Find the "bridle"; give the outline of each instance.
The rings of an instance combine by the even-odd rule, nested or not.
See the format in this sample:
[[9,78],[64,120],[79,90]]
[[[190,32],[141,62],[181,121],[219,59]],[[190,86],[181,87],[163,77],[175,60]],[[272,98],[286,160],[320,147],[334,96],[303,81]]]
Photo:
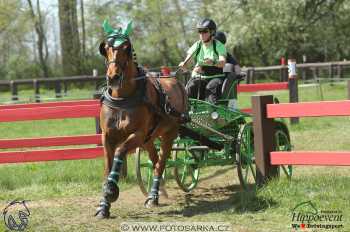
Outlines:
[[106,74],[107,87],[108,86],[110,86],[111,82],[111,81],[116,80],[120,83],[117,84],[121,87],[123,83],[125,74],[124,76],[124,74],[127,66],[128,61],[126,61],[122,64],[115,59],[109,61],[106,59],[105,61],[106,69],[108,69],[109,65],[115,63],[118,68],[118,73],[116,75],[113,79],[111,78]]
[[[112,80],[106,73],[106,80],[108,89],[110,87],[111,81],[116,80],[118,81],[117,85],[121,87],[122,87],[124,79],[124,74],[129,61],[128,58],[130,58],[131,54],[132,53],[127,51],[128,55],[128,57],[124,63],[120,63],[115,57],[113,53],[113,60],[109,61],[107,57],[106,56],[105,63],[106,69],[108,70],[109,65],[114,63],[117,67],[118,68],[118,72],[114,78]],[[129,38],[122,35],[116,35],[112,36],[107,39],[108,48],[112,48],[114,54],[115,49],[116,50],[120,50],[122,46],[125,42],[123,42],[120,46],[116,47],[113,46],[115,39],[120,38],[125,39],[128,44],[128,48],[126,48],[131,50],[130,45],[131,47],[131,44]]]

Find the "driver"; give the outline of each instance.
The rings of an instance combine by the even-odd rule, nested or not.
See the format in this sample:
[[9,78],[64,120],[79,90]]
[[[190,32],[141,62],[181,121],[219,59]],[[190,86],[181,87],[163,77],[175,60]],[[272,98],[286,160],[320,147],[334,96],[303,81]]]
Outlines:
[[187,58],[179,64],[179,68],[185,69],[189,60],[196,62],[190,79],[186,86],[187,95],[191,98],[197,98],[198,90],[199,87],[199,99],[205,99],[214,105],[221,94],[221,87],[224,77],[223,72],[223,68],[226,62],[226,58],[227,52],[224,44],[215,39],[216,25],[213,20],[206,18],[197,23],[197,28],[200,39],[191,46],[187,52]]

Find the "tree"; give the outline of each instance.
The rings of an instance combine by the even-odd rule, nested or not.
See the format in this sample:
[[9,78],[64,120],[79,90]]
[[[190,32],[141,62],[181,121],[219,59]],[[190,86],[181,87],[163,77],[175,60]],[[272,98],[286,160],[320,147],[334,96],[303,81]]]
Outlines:
[[85,26],[85,22],[84,5],[84,1],[82,0],[80,0],[80,6],[81,22],[81,26],[82,30],[81,28],[82,34],[82,56],[84,60],[86,57],[86,37]]
[[76,0],[59,0],[59,14],[60,34],[61,50],[62,62],[63,74],[67,76],[74,75],[79,75],[81,70],[81,60],[80,45],[77,18],[77,4]]
[[[248,65],[270,65],[278,63],[281,56],[286,56],[301,61],[303,55],[307,55],[309,61],[320,62],[345,58],[349,56],[348,46],[346,46],[346,36],[350,32],[349,27],[345,26],[349,19],[349,1],[339,0],[306,0],[284,1],[256,0],[237,0],[229,1],[219,0],[210,5],[210,13],[216,17],[220,28],[228,33],[228,46],[233,46],[236,53],[238,53],[241,63]],[[337,52],[337,48],[342,47],[342,52]],[[220,14],[215,14],[215,12],[220,12]]]
[[[44,78],[49,76],[49,69],[47,64],[48,50],[47,46],[45,33],[44,33],[42,16],[41,16],[39,0],[37,0],[37,14],[35,14],[32,4],[31,0],[27,0],[28,2],[30,14],[32,19],[37,36],[37,46],[40,64],[43,74]],[[46,53],[44,56],[44,48]]]
[[0,1],[0,75],[0,79],[11,79],[34,78],[40,76],[40,66],[35,62],[33,54],[37,51],[32,49],[33,28],[31,22],[31,18],[28,12],[28,8],[25,2],[18,0],[14,0],[12,1]]

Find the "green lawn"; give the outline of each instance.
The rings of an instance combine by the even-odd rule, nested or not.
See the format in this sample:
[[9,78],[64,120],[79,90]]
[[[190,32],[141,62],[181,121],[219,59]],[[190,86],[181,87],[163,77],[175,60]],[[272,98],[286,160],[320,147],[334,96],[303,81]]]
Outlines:
[[[350,181],[350,172],[349,168],[327,167],[304,167],[294,167],[292,182],[283,177],[280,181],[275,180],[256,192],[249,193],[238,192],[215,204],[203,204],[209,207],[218,207],[216,211],[199,207],[197,214],[188,219],[194,221],[227,221],[240,226],[241,231],[291,231],[290,226],[291,221],[290,217],[291,209],[299,203],[311,200],[320,210],[341,210],[344,215],[344,221],[345,231],[350,231],[350,205],[349,201]],[[103,164],[103,159],[90,160],[64,161],[23,164],[10,164],[0,165],[0,202],[7,202],[17,198],[35,200],[56,199],[80,196],[86,197],[99,195],[101,191]],[[294,150],[350,150],[349,136],[350,128],[350,117],[327,117],[325,118],[302,118],[299,125],[289,125]],[[55,120],[9,123],[0,123],[0,138],[33,137],[64,135],[87,134],[94,133],[95,127],[93,119],[65,119],[63,120]],[[332,86],[328,84],[322,84],[322,94],[324,100],[347,99],[346,84],[338,83]],[[318,87],[312,86],[299,88],[299,101],[315,101],[322,98]],[[125,190],[135,185],[134,165],[131,159],[129,165],[129,178],[121,182],[121,189]],[[239,94],[239,106],[243,108],[250,107],[250,94]],[[283,102],[288,102],[288,91],[277,91],[260,93],[258,94],[274,94]],[[162,215],[159,220],[168,221],[174,220],[174,215]],[[79,90],[71,96],[83,96],[83,90]],[[176,205],[176,210],[184,210],[183,205]],[[148,220],[156,220],[156,216]],[[204,170],[203,175],[208,171]],[[205,211],[199,214],[200,210]],[[2,227],[0,222],[0,232]]]
[[[40,97],[41,101],[73,100],[76,99],[92,99],[93,95],[95,92],[94,88],[80,88],[68,89],[67,93],[65,95],[62,89],[62,97],[58,98],[56,98],[54,89],[50,89],[42,88],[40,91]],[[35,98],[34,91],[29,89],[19,89],[18,92],[18,103],[26,103],[35,102]],[[0,92],[0,103],[10,104],[11,103],[11,93],[7,91],[3,91],[5,92]]]

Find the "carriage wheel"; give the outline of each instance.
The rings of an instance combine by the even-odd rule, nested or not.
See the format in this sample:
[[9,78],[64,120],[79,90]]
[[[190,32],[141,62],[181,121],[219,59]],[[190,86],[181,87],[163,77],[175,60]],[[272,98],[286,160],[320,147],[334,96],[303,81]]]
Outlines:
[[[243,128],[240,134],[239,139],[237,153],[237,167],[238,175],[240,182],[241,186],[246,190],[250,189],[255,186],[256,178],[256,172],[254,152],[254,139],[253,128],[252,123],[247,123]],[[289,132],[286,126],[281,122],[276,121],[275,124],[275,135],[276,151],[291,151],[291,146]],[[292,174],[292,166],[288,165],[289,166],[280,165],[278,171],[279,176],[282,171],[288,177],[286,178],[291,178]]]
[[136,171],[136,175],[138,184],[142,193],[147,197],[150,190],[152,186],[153,178],[153,165],[151,161],[148,158],[147,152],[137,147],[136,152],[135,163]]
[[[291,146],[289,132],[287,127],[281,122],[275,122],[276,124],[275,131],[276,151],[289,151],[291,150]],[[285,175],[286,175],[288,179],[290,179],[292,175],[292,166],[290,165],[284,166],[286,165],[283,165],[279,166],[279,174],[281,173],[281,169]]]
[[[190,152],[185,149],[186,148],[186,144],[177,144],[174,146],[178,149],[174,150],[173,151],[173,159],[175,163],[174,168],[174,176],[177,183],[180,188],[185,192],[189,192],[197,186],[199,179],[199,172],[200,168],[198,164],[198,162],[195,158]],[[178,148],[183,148],[183,151],[182,149]]]
[[237,167],[238,177],[241,185],[243,189],[247,190],[255,188],[256,180],[256,171],[254,153],[254,140],[253,127],[251,122],[244,125],[241,130],[238,137],[237,148],[237,158],[236,156],[237,163]]

